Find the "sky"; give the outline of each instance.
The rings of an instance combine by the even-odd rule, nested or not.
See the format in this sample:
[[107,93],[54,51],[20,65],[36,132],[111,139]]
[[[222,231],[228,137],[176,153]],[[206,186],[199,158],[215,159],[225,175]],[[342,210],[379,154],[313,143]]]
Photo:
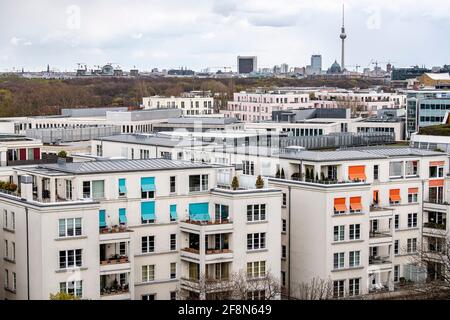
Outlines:
[[[323,68],[327,69],[335,60],[340,61],[340,28],[342,21],[342,0],[120,0],[0,0],[0,71],[10,71],[14,68],[35,71],[45,70],[48,63],[52,69],[63,71],[74,71],[79,63],[86,63],[90,68],[108,63],[119,64],[125,71],[136,66],[139,70],[164,69],[186,67],[198,71],[209,67],[212,72],[225,66],[236,70],[236,56],[241,55],[257,55],[258,67],[262,68],[287,63],[291,67],[308,65],[312,54],[323,54]],[[359,64],[361,69],[374,66],[370,62],[379,61],[382,66],[390,61],[394,66],[403,67],[414,65],[438,66],[450,63],[450,0],[345,0],[346,46],[346,66],[351,71]]]

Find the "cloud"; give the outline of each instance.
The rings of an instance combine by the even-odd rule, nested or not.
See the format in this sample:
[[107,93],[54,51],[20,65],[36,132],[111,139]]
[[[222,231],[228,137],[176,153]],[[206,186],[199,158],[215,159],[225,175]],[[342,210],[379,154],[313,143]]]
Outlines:
[[29,41],[25,39],[16,37],[15,36],[10,39],[10,44],[12,44],[14,46],[29,46],[33,44]]

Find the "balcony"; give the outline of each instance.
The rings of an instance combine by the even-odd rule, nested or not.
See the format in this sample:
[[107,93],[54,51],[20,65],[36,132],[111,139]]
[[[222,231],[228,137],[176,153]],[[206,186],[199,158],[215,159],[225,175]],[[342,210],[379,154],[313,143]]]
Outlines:
[[381,238],[392,237],[392,231],[390,230],[370,230],[369,234],[369,238]]
[[449,203],[448,202],[436,199],[429,199],[426,201],[424,201],[424,209],[426,209],[432,211],[444,211],[446,212],[449,205]]
[[369,265],[387,265],[392,263],[390,257],[388,256],[369,256]]
[[99,232],[100,232],[99,238],[100,242],[108,242],[122,240],[129,240],[130,238],[130,233],[133,230],[129,230],[126,225],[124,225],[116,226],[118,225],[110,227],[100,228]]
[[228,220],[201,221],[187,220],[180,222],[180,230],[187,232],[194,232],[198,233],[202,230],[204,230],[206,234],[217,233],[231,233],[233,230],[233,221],[226,219]]
[[371,205],[370,208],[370,217],[379,218],[388,217],[392,217],[393,213],[394,210],[391,208],[382,207],[377,205]]
[[[204,257],[205,263],[214,263],[229,262],[233,260],[233,251],[227,248],[217,249],[212,248],[204,250]],[[188,261],[193,262],[199,262],[201,254],[199,249],[193,248],[185,248],[181,250],[181,258]]]
[[441,224],[433,222],[425,222],[423,226],[424,226],[424,228],[434,229],[441,230],[446,230],[446,224]]
[[100,275],[100,298],[103,300],[126,300],[131,299],[131,296],[129,282],[130,272],[126,272],[124,273],[115,274],[109,275]]

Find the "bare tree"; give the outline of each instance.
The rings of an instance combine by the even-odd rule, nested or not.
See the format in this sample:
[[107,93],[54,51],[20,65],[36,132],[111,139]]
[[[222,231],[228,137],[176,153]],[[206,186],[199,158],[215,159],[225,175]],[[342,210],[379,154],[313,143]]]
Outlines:
[[193,291],[197,293],[199,297],[208,300],[247,300],[253,297],[266,300],[272,300],[279,299],[281,291],[280,281],[273,276],[268,271],[265,276],[252,278],[248,278],[245,272],[241,271],[242,272],[231,273],[227,278],[221,279],[216,279],[202,274],[191,290],[178,289],[178,297],[181,299],[190,299],[189,291]]
[[312,278],[311,282],[305,282],[294,285],[290,293],[297,298],[303,300],[326,300],[333,299],[333,284],[331,280],[327,280],[318,278]]

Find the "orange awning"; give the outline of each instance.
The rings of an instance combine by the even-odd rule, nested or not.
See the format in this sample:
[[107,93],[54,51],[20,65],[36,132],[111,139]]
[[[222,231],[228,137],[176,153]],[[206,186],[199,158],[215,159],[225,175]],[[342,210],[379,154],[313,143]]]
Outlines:
[[376,190],[373,192],[373,200],[376,204],[378,201],[378,192],[380,191]]
[[408,192],[409,194],[413,194],[418,193],[419,189],[420,188],[408,188]]
[[429,187],[443,187],[444,185],[444,180],[430,180],[429,185]]
[[443,166],[445,165],[445,161],[433,161],[429,163],[429,166]]
[[391,189],[390,192],[390,200],[393,201],[399,201],[401,200],[400,193],[400,189]]
[[335,198],[334,201],[334,208],[335,210],[340,212],[342,211],[346,211],[347,209],[345,202],[345,198]]
[[361,197],[359,196],[355,197],[351,197],[350,200],[350,206],[351,210],[358,211],[358,210],[362,210]]
[[349,166],[349,180],[358,180],[356,179],[362,180],[366,180],[365,170],[365,166],[363,165],[361,166]]

